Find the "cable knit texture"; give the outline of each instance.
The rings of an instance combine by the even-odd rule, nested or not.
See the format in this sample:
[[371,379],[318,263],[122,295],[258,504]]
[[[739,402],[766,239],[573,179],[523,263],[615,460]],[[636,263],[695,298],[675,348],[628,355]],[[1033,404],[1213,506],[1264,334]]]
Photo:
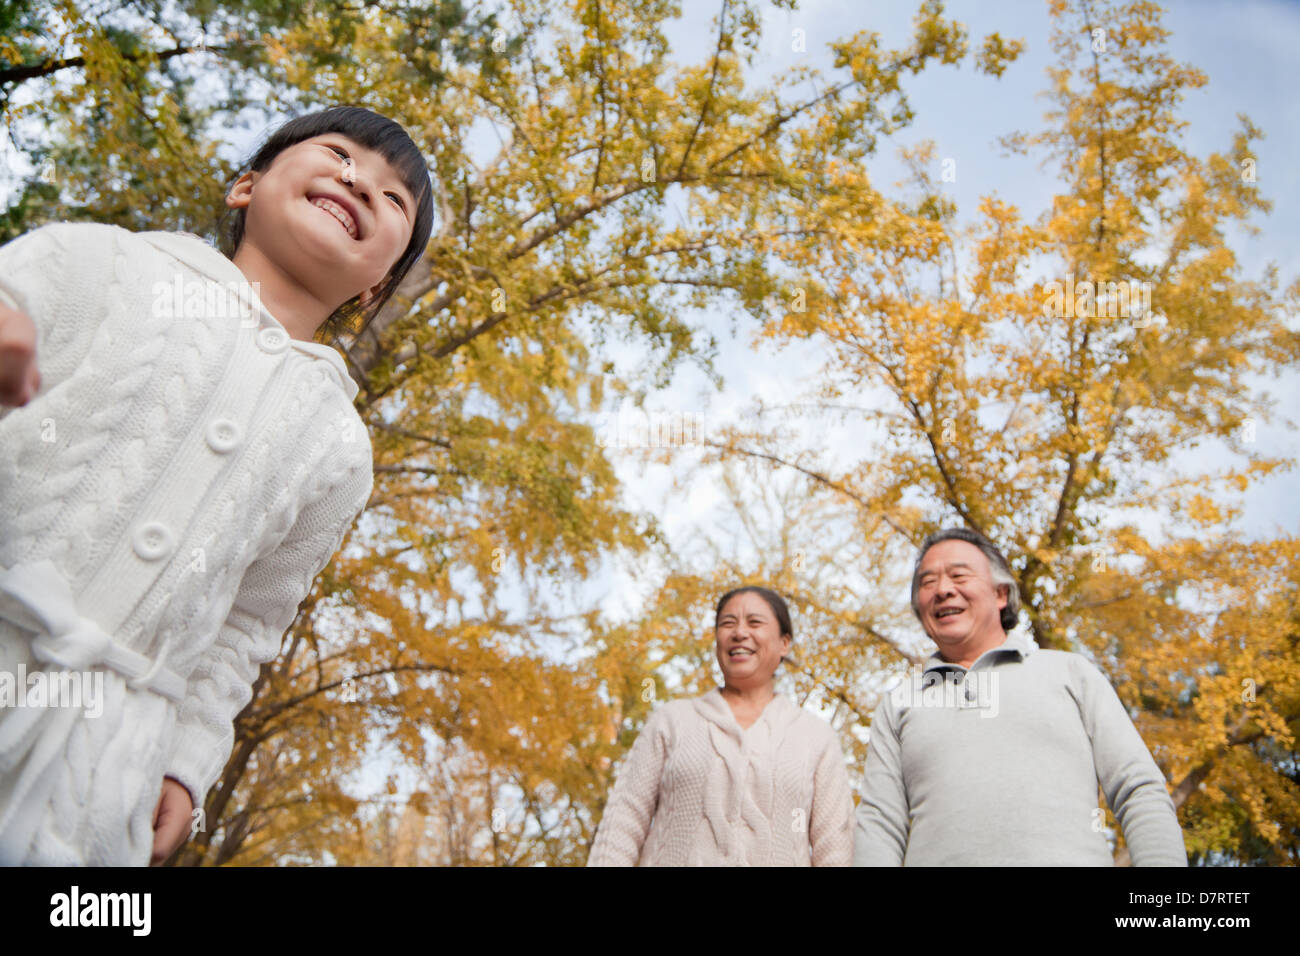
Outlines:
[[742,729],[719,689],[697,698],[666,703],[650,716],[627,758],[609,798],[588,861],[588,866],[846,866],[851,863],[853,806],[844,758],[835,734],[824,721],[777,695],[750,728]]
[[[58,224],[40,228],[0,248],[0,300],[29,314],[37,325],[41,391],[25,408],[0,411],[0,571],[44,561],[53,563],[75,597],[78,612],[126,647],[186,681],[179,704],[102,665],[105,698],[101,717],[69,707],[0,708],[0,864],[146,864],[152,847],[152,815],[165,774],[182,781],[200,807],[234,746],[232,720],[249,700],[260,663],[273,659],[301,601],[368,499],[373,481],[370,443],[352,402],[357,390],[335,349],[294,340],[259,303],[249,315],[206,306],[192,292],[219,290],[244,283],[235,265],[196,236],[140,232],[93,224]],[[7,618],[0,602],[0,672],[43,667],[31,650],[37,635]]]

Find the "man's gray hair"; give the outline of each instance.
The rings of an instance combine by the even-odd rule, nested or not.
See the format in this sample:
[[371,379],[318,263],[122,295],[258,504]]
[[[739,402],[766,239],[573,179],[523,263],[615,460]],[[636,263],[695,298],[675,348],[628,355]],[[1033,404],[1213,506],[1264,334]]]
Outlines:
[[988,560],[994,586],[1007,586],[1007,604],[1001,611],[1000,622],[1004,631],[1009,631],[1015,627],[1018,621],[1019,599],[1018,586],[1004,555],[987,537],[966,528],[956,527],[934,532],[923,541],[915,564],[911,587],[911,603],[914,614],[920,621],[921,615],[918,599],[920,568],[926,554],[931,547],[946,540],[960,540],[976,546]]

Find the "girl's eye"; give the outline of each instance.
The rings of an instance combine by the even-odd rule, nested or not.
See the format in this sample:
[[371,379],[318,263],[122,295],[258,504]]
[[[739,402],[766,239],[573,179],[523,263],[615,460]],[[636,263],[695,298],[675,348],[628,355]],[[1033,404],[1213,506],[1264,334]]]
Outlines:
[[[405,212],[406,204],[399,194],[390,192],[385,194],[390,198]],[[321,144],[333,151],[342,158],[348,158],[348,153],[343,149],[332,144]]]

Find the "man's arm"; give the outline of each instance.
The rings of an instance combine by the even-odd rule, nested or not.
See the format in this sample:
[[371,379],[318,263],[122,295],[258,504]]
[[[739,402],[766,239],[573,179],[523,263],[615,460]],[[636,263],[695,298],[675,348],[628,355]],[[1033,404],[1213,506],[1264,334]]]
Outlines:
[[1187,866],[1187,857],[1181,828],[1163,776],[1113,688],[1103,674],[1085,658],[1076,658],[1076,695],[1085,727],[1091,741],[1098,778],[1108,803],[1119,823],[1134,866]]
[[887,696],[878,707],[872,720],[869,749],[864,774],[864,789],[856,813],[854,866],[902,866],[906,852],[910,822],[910,814],[901,768],[901,751],[893,700]]

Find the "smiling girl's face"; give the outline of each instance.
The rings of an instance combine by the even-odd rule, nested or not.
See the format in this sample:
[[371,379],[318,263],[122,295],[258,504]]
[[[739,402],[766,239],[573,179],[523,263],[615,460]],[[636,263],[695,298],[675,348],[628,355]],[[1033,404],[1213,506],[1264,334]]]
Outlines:
[[380,154],[341,134],[323,134],[297,143],[277,155],[266,170],[242,175],[226,198],[232,208],[246,207],[243,242],[253,245],[265,259],[333,309],[363,292],[363,300],[376,293],[409,244],[416,214],[415,200],[392,165]]

